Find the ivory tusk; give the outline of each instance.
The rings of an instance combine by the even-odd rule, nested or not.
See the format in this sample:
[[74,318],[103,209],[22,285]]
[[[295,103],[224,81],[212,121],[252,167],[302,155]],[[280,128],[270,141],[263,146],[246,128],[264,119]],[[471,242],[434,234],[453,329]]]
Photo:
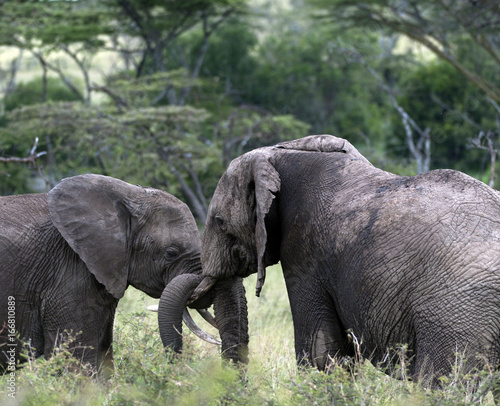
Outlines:
[[206,309],[197,309],[198,313],[210,324],[217,329],[218,329],[217,323],[215,317]]
[[[197,309],[197,311],[203,318],[205,320],[211,325],[215,328],[218,329],[217,323],[215,317],[206,309]],[[151,305],[146,307],[148,311],[157,312],[158,312],[159,305]],[[195,324],[195,326],[199,328],[199,330],[203,332],[204,331]],[[195,323],[191,316],[189,315],[194,324]],[[185,324],[189,327],[187,323]]]
[[190,315],[187,309],[184,309],[183,316],[183,320],[187,327],[196,335],[200,338],[212,344],[218,345],[222,345],[220,341],[204,331],[197,325],[196,324]]

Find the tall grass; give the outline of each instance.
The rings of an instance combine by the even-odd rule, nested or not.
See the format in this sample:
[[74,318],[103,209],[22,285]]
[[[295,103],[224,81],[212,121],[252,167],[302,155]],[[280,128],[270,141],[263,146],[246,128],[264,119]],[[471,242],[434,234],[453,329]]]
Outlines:
[[[145,311],[146,306],[157,302],[136,290],[129,289],[119,305],[115,325],[114,349],[115,370],[113,376],[105,381],[97,381],[78,371],[76,363],[63,348],[48,360],[40,359],[33,361],[17,371],[15,400],[7,396],[7,376],[0,377],[0,404],[15,405],[167,405],[191,406],[196,405],[402,405],[493,405],[491,393],[486,393],[490,375],[487,371],[475,376],[461,374],[459,370],[451,377],[443,381],[443,390],[431,391],[406,379],[396,380],[384,374],[365,360],[360,360],[349,371],[336,365],[327,375],[314,370],[299,371],[296,367],[294,352],[292,319],[282,275],[278,266],[268,270],[268,275],[260,298],[254,297],[255,277],[248,278],[245,282],[249,307],[250,335],[250,364],[243,370],[222,364],[218,348],[198,339],[185,329],[184,353],[177,357],[166,359],[158,333],[156,314]],[[197,315],[192,314],[196,321],[205,328],[215,334]]]

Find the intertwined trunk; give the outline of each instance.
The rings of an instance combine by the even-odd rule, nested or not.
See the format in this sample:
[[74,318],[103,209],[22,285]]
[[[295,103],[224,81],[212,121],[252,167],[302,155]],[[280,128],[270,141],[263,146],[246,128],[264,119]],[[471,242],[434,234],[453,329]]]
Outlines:
[[[218,281],[213,288],[188,307],[195,308],[205,308],[213,304],[217,325],[222,343],[222,358],[238,362],[248,363],[248,333],[247,306],[242,278],[234,277],[224,280]],[[193,292],[203,279],[202,275],[192,274],[182,274],[173,279],[165,288],[160,299],[158,315],[160,334],[164,347],[178,353],[182,351],[182,323],[183,313],[187,303]]]

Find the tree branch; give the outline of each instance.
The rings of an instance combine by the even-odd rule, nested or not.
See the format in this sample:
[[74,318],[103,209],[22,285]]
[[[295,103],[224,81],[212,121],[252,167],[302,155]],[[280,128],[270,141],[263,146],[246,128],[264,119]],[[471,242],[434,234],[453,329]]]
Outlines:
[[89,74],[88,70],[85,66],[85,65],[84,61],[80,60],[77,55],[77,54],[70,50],[68,46],[62,45],[60,45],[60,48],[74,60],[77,65],[80,69],[84,78],[85,86],[86,84],[87,94],[85,98],[85,103],[86,105],[90,105],[91,93],[92,87],[91,89]]
[[82,101],[85,101],[85,99],[81,92],[78,90],[64,74],[62,70],[54,65],[50,64],[41,53],[34,50],[29,50],[39,61],[42,66],[56,72],[67,87]]
[[41,156],[46,155],[46,151],[38,152],[37,154],[36,150],[38,146],[39,139],[36,137],[33,147],[31,148],[29,156],[24,158],[14,157],[0,157],[0,162],[5,164],[10,163],[22,163],[33,164],[36,169],[39,176],[44,180],[46,185],[53,188],[54,184],[45,177],[42,171],[42,167],[39,163],[38,160]]
[[[498,150],[495,145],[496,134],[489,130],[486,136],[482,130],[475,139],[470,139],[469,141],[471,146],[480,149],[484,150],[489,152],[490,156],[490,174],[489,185],[492,189],[494,187],[495,179],[495,171],[496,159],[498,152]],[[484,142],[484,141],[486,141],[486,146]]]
[[46,154],[46,152],[45,151],[37,153],[36,150],[39,140],[36,136],[34,144],[30,152],[29,156],[23,158],[15,157],[0,157],[0,162],[5,163],[15,162],[18,163],[32,163],[36,165],[37,163],[37,159],[42,156]]

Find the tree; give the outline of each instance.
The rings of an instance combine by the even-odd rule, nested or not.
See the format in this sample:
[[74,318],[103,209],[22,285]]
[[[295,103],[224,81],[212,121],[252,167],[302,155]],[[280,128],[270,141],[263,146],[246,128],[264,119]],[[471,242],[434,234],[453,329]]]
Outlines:
[[[167,71],[166,55],[169,48],[175,47],[175,42],[184,34],[195,27],[201,27],[202,41],[193,64],[187,67],[185,55],[179,55],[185,71],[189,73],[191,80],[195,80],[199,75],[210,38],[220,25],[231,16],[242,11],[245,6],[245,0],[201,0],[167,1],[156,0],[146,2],[139,0],[107,0],[106,3],[110,9],[129,20],[132,24],[126,25],[120,33],[140,38],[141,44],[138,50],[129,51],[125,53],[129,55],[139,52],[140,56],[139,60],[135,65],[137,79],[143,75]],[[192,88],[188,87],[183,89],[179,95],[164,88],[155,99],[156,104],[167,96],[170,104],[184,105]]]
[[[89,70],[92,57],[104,43],[101,35],[110,35],[113,31],[110,21],[110,17],[106,10],[93,2],[92,7],[85,7],[86,1],[78,1],[59,0],[48,2],[44,1],[22,2],[0,2],[0,45],[13,46],[31,53],[39,62],[43,72],[43,95],[46,95],[47,71],[54,71],[70,90],[81,100],[89,105],[91,97],[91,80],[89,76]],[[49,56],[60,50],[74,61],[81,73],[85,85],[83,93],[77,84],[66,74],[64,69],[58,61],[50,61]]]
[[401,34],[425,46],[437,56],[451,65],[494,101],[500,102],[500,89],[497,77],[487,75],[465,55],[460,53],[460,46],[456,46],[457,39],[473,42],[496,68],[496,73],[500,67],[500,5],[497,0],[372,0],[362,2],[357,0],[309,0],[309,2],[326,11],[323,17],[333,19],[337,28],[349,26],[364,26],[379,30],[384,29]]
[[69,90],[59,78],[50,77],[46,78],[42,77],[37,77],[27,82],[22,82],[20,83],[4,97],[4,102],[5,110],[9,111],[22,106],[31,105],[51,101],[79,101],[80,99],[70,90]]

